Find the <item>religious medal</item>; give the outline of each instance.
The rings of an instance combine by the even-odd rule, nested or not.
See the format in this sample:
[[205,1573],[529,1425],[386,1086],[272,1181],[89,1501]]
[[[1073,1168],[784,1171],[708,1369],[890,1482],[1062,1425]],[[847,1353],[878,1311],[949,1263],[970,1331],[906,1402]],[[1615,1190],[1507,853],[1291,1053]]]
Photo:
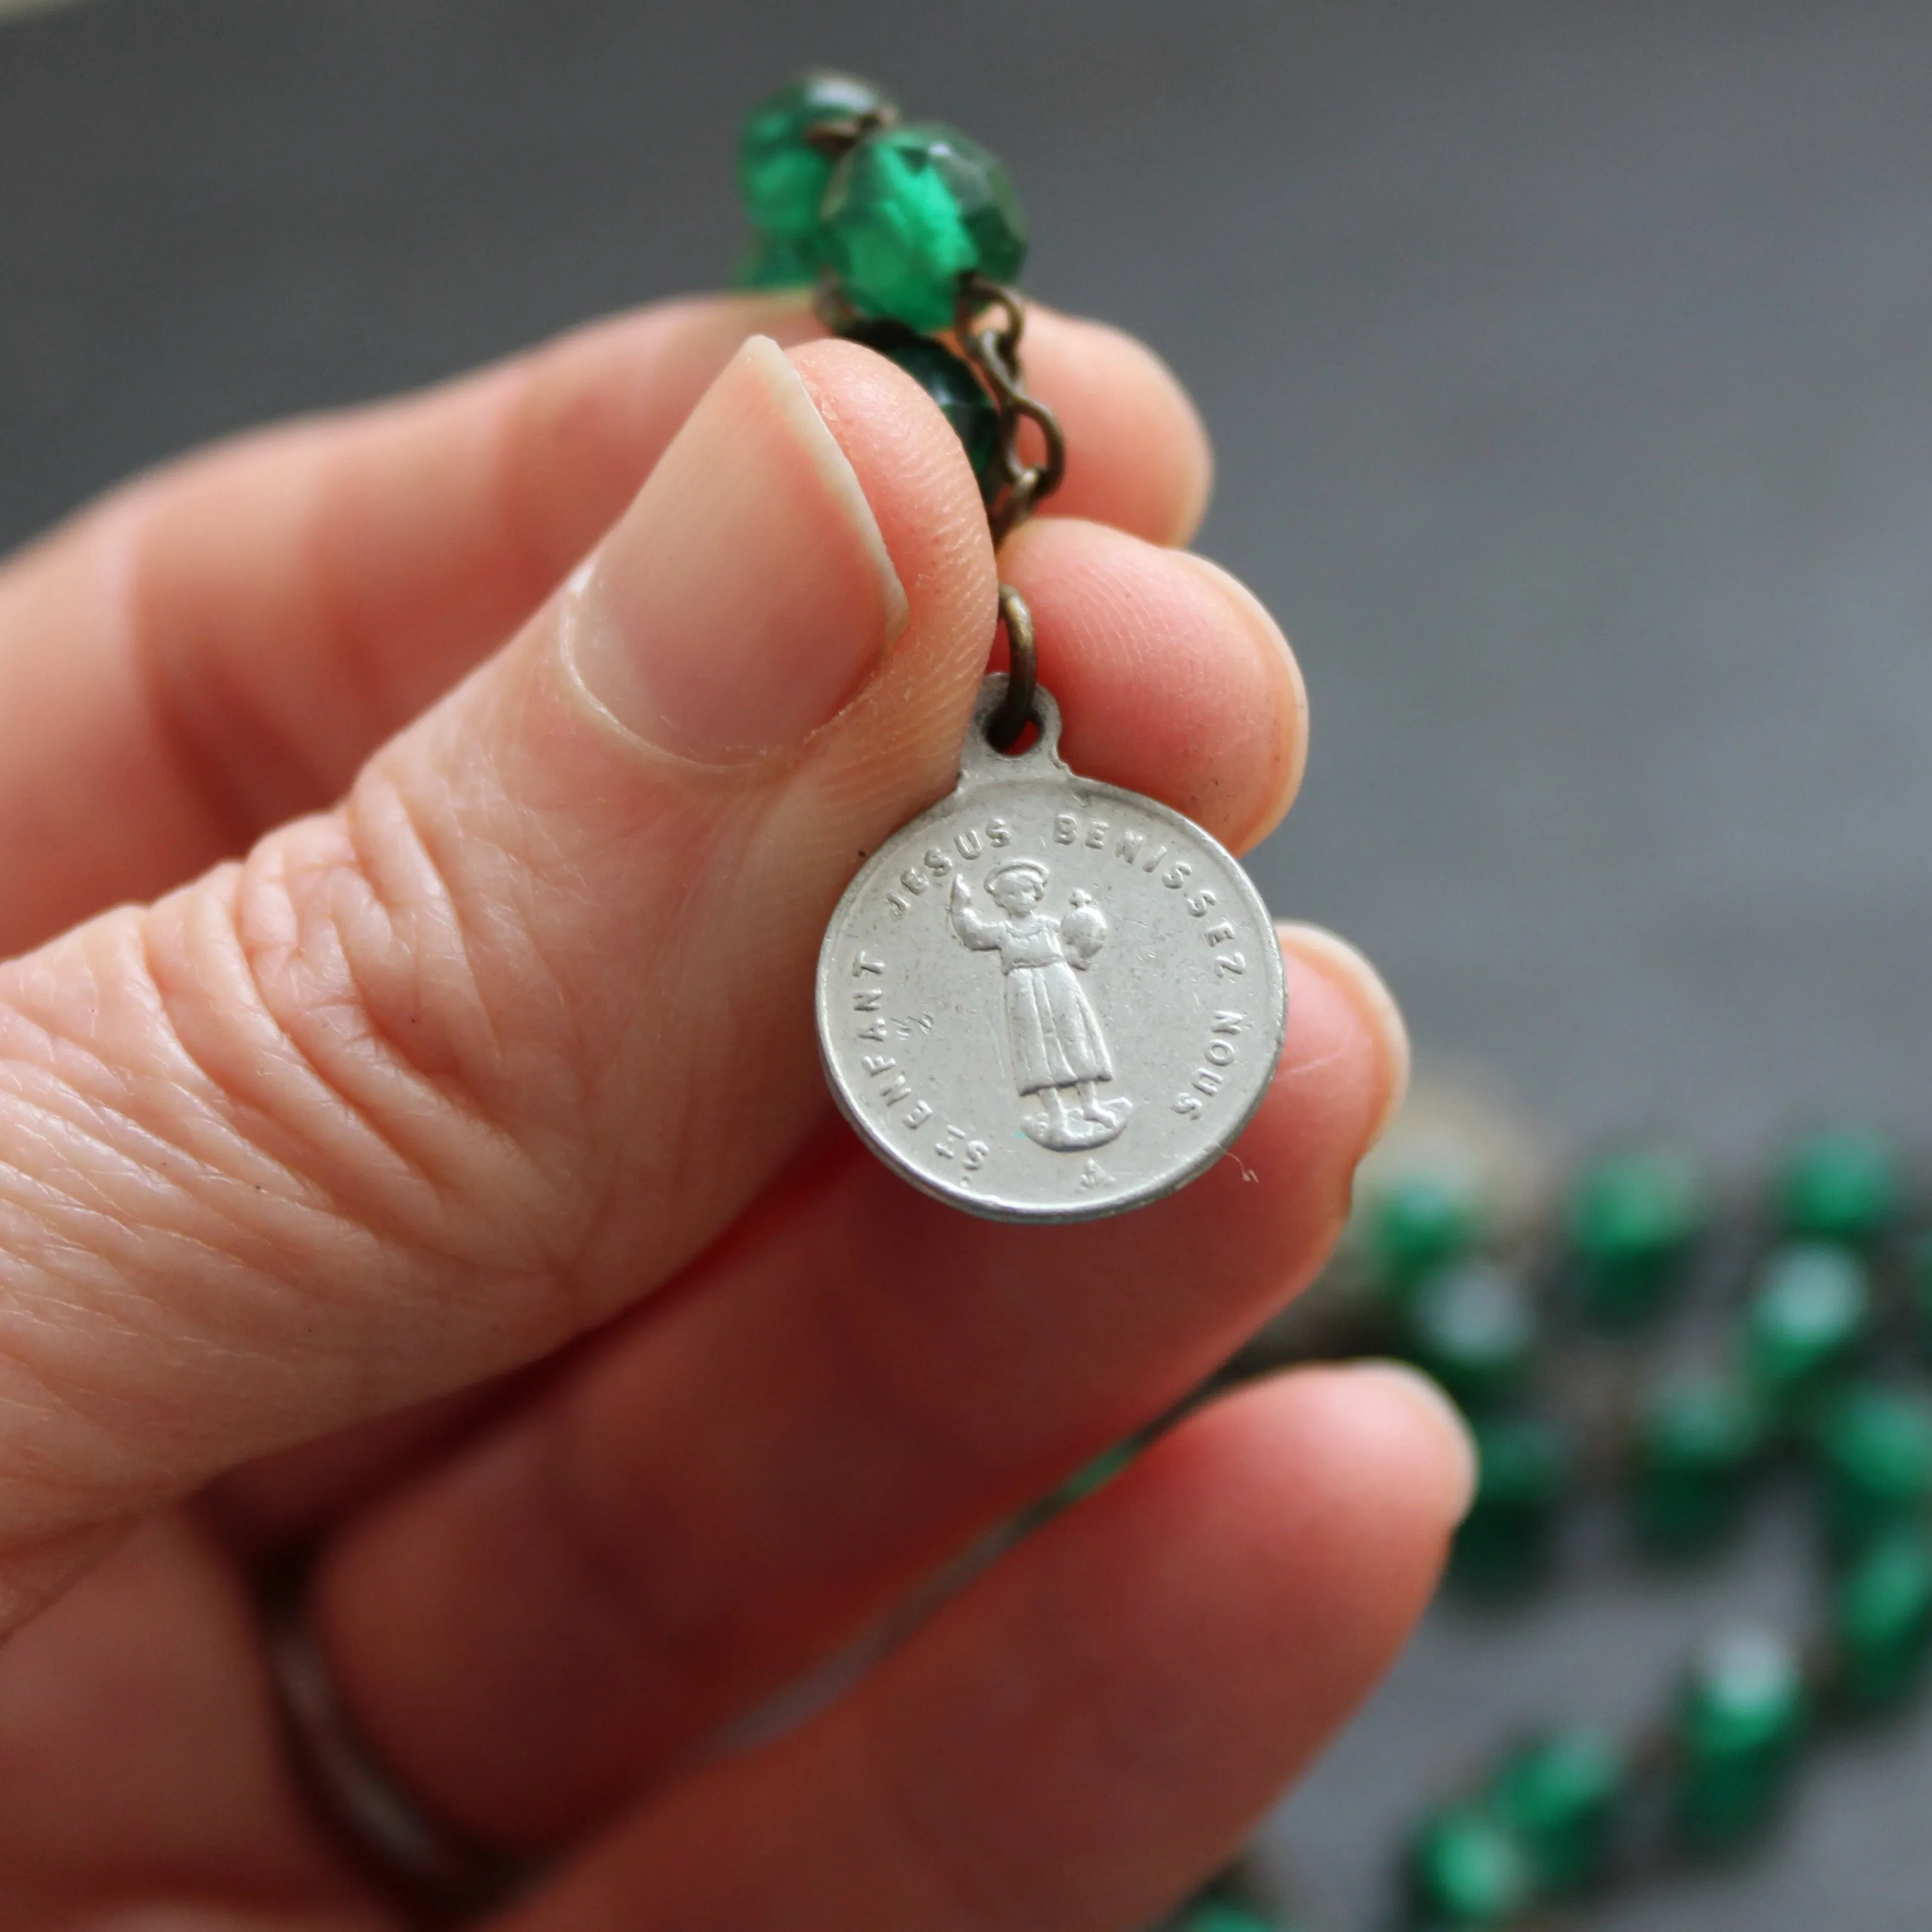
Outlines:
[[1033,695],[1038,737],[1016,756],[996,751],[986,734],[1008,689],[1004,676],[985,680],[954,793],[889,838],[852,881],[832,919],[820,956],[816,993],[820,1039],[832,1090],[848,1118],[880,1156],[924,1190],[980,1214],[1014,1220],[1072,1220],[1120,1212],[1172,1192],[1221,1157],[1259,1105],[1279,1058],[1286,1015],[1281,958],[1265,905],[1233,856],[1179,813],[1135,793],[1078,777],[1058,757],[1058,710],[1043,689]]
[[[819,962],[816,1012],[827,1079],[841,1107],[877,1154],[914,1185],[971,1213],[1018,1222],[1079,1221],[1139,1207],[1184,1186],[1226,1154],[1265,1094],[1281,1050],[1287,1014],[1282,962],[1268,910],[1239,863],[1204,831],[1161,803],[1073,773],[1058,756],[1058,709],[1036,680],[1031,619],[1017,592],[1003,584],[999,603],[1012,668],[984,681],[953,794],[891,836],[851,881],[830,925]],[[886,356],[922,386],[958,433],[982,487],[995,545],[1058,486],[1064,446],[1052,412],[1026,392],[1019,358],[1025,305],[1010,281],[1024,257],[1024,232],[1004,167],[967,136],[934,123],[905,124],[878,91],[849,76],[817,74],[782,90],[753,111],[740,145],[740,183],[758,238],[741,279],[756,286],[812,281],[818,315],[832,332]],[[1030,422],[1040,436],[1041,460],[1028,460],[1022,436]]]

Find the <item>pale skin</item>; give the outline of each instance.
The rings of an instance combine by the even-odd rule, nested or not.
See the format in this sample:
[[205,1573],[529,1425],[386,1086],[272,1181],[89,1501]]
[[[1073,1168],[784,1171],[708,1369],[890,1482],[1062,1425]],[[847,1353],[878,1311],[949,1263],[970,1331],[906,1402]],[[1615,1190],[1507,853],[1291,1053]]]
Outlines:
[[[1293,1016],[1281,1070],[1234,1163],[1124,1220],[1043,1233],[965,1220],[896,1181],[830,1116],[811,1036],[811,969],[822,924],[860,854],[946,789],[992,628],[996,572],[976,490],[950,430],[907,378],[780,301],[731,298],[622,317],[422,397],[256,436],[140,479],[0,570],[0,1932],[368,1932],[407,1923],[340,1856],[286,1772],[264,1684],[248,1579],[266,1552],[315,1548],[314,1623],[362,1730],[420,1799],[474,1834],[556,1853],[555,1874],[501,1921],[516,1932],[1121,1930],[1144,1924],[1225,1856],[1373,1684],[1424,1605],[1470,1480],[1466,1444],[1428,1393],[1388,1371],[1308,1369],[1215,1402],[962,1592],[829,1708],[721,1756],[714,1741],[890,1616],[946,1558],[1186,1390],[1316,1272],[1406,1070],[1400,1019],[1366,964],[1327,934],[1284,929]],[[1306,707],[1280,633],[1238,585],[1183,550],[1208,488],[1200,429],[1166,370],[1114,332],[1042,314],[1027,337],[1035,384],[1068,425],[1067,487],[999,560],[1031,604],[1074,766],[1174,805],[1238,848],[1279,821],[1301,770]]]

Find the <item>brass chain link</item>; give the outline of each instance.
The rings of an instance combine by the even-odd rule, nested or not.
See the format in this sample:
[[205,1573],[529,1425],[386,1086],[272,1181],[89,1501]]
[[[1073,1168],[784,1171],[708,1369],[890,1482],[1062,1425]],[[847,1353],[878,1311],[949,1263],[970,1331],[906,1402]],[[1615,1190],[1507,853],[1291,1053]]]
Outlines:
[[[998,458],[1001,483],[988,512],[995,550],[1064,481],[1066,463],[1064,436],[1054,412],[1026,390],[1019,352],[1027,316],[1024,299],[1016,290],[975,274],[962,277],[956,303],[954,333],[962,352],[993,396],[998,411]],[[1012,749],[1033,719],[1036,680],[1035,632],[1030,608],[1015,587],[1003,581],[999,586],[999,615],[1009,638],[1010,668],[1006,696],[986,725],[988,740],[999,751]],[[1022,452],[1021,438],[1028,422],[1036,427],[1046,446],[1043,461],[1030,464]],[[989,326],[981,319],[989,309],[1000,318]]]
[[[954,333],[962,352],[992,394],[998,410],[1000,488],[988,513],[996,546],[1060,485],[1066,460],[1064,435],[1054,412],[1025,389],[1019,352],[1026,320],[1025,302],[1016,290],[976,274],[962,276],[956,304]],[[1027,461],[1021,450],[1021,436],[1027,422],[1035,424],[1045,442],[1045,460],[1035,465]],[[999,311],[1000,320],[989,326],[980,319],[988,310]]]
[[[1018,290],[974,272],[960,277],[952,331],[959,350],[992,398],[998,414],[997,483],[988,507],[988,523],[995,550],[1064,481],[1066,464],[1064,436],[1054,412],[1025,388],[1020,351],[1028,311]],[[999,750],[1011,749],[1032,719],[1037,679],[1034,624],[1028,606],[1013,586],[1001,582],[998,595],[998,620],[1007,633],[1010,667],[1006,695],[987,726],[989,741]],[[826,122],[807,130],[807,141],[826,158],[838,160],[865,137],[894,122],[890,110]],[[835,270],[820,269],[812,292],[813,309],[821,325],[836,336],[864,320],[845,296]],[[1045,445],[1042,461],[1031,463],[1022,452],[1022,437],[1029,422],[1036,428]]]

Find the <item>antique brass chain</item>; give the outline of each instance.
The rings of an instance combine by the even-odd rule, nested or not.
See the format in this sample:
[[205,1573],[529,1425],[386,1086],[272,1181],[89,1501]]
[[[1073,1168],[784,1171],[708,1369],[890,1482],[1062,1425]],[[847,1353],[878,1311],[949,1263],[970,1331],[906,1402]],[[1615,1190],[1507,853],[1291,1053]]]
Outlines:
[[[1064,436],[1054,411],[1026,389],[1020,352],[1027,316],[1024,299],[1016,289],[970,273],[960,278],[952,332],[956,346],[990,394],[998,412],[998,482],[988,506],[988,523],[995,548],[1061,484],[1066,465]],[[1006,632],[1010,666],[1006,697],[986,727],[989,741],[1003,752],[1016,745],[1032,720],[1037,680],[1034,627],[1029,607],[1015,587],[1002,581],[998,591],[998,620]],[[818,123],[806,136],[818,152],[836,160],[868,135],[892,124],[896,117],[889,110]],[[844,334],[863,319],[844,296],[836,271],[820,269],[812,292],[813,309],[821,325],[834,335]],[[1022,450],[1022,435],[1030,422],[1045,442],[1042,460],[1032,463]]]

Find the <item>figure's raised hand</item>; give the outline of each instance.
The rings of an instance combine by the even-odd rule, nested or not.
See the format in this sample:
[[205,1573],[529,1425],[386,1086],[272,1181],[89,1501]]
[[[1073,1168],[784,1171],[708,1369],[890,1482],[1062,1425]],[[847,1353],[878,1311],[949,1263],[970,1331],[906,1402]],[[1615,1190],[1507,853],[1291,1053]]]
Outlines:
[[[872,1626],[950,1556],[1099,1446],[1161,1411],[1312,1272],[1340,1224],[1352,1170],[1401,1085],[1400,1026],[1368,969],[1324,934],[1288,936],[1294,1014],[1284,1066],[1240,1161],[1128,1222],[1038,1233],[964,1221],[884,1175],[829,1120],[811,1039],[810,970],[825,916],[864,851],[946,788],[993,628],[994,569],[976,489],[950,430],[910,381],[864,350],[817,342],[796,308],[721,302],[610,326],[416,403],[260,438],[142,482],[16,561],[0,580],[1,840],[14,854],[0,929],[37,948],[0,967],[0,1626],[20,1629],[0,1669],[0,1928],[368,1926],[382,1916],[281,1768],[245,1586],[260,1552],[312,1545],[315,1622],[356,1724],[425,1807],[488,1840],[581,1850],[517,1916],[519,1927],[1132,1924],[1219,1854],[1378,1670],[1424,1598],[1468,1474],[1455,1434],[1407,1382],[1330,1371],[1288,1378],[1191,1420],[1107,1493],[1021,1547],[831,1710],[782,1742],[716,1762],[714,1734]],[[1108,332],[1042,316],[1028,338],[1038,388],[1067,418],[1075,459],[1059,508],[1007,546],[1079,769],[1165,799],[1241,844],[1280,818],[1300,768],[1301,688],[1278,632],[1229,579],[1174,550],[1204,498],[1206,460],[1187,406],[1153,359]]]

